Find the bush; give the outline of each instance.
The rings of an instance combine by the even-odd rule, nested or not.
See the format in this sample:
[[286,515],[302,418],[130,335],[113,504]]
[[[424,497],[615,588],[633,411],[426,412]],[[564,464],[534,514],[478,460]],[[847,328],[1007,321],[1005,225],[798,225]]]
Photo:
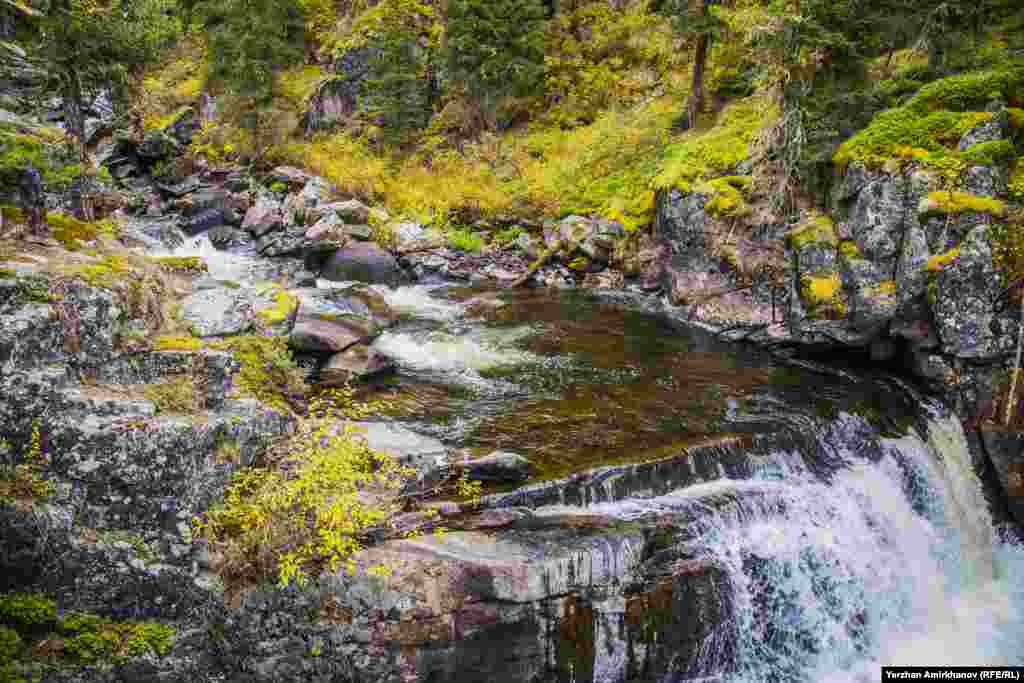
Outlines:
[[274,577],[282,587],[294,582],[303,583],[322,568],[337,570],[360,548],[363,534],[398,509],[393,495],[410,472],[388,455],[369,450],[350,427],[341,425],[342,412],[319,398],[311,404],[311,416],[303,422],[275,465],[264,468],[247,468],[235,475],[222,502],[194,521],[197,534],[205,538],[224,560],[218,568],[227,583],[251,581],[263,577]]

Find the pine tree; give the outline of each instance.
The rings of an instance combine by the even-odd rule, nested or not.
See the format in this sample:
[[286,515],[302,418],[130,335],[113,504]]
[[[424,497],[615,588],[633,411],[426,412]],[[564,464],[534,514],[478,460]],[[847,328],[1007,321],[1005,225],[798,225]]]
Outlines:
[[463,84],[470,99],[478,107],[484,126],[493,129],[497,127],[497,102],[502,95],[523,96],[539,85],[543,72],[544,49],[543,36],[544,5],[540,0],[451,0],[448,9],[447,36],[447,58],[451,77]]
[[266,147],[266,129],[273,115],[271,106],[276,94],[275,71],[300,62],[304,55],[304,24],[302,11],[296,0],[211,0],[196,8],[206,36],[210,57],[210,81],[222,85],[225,92],[238,98],[243,104],[238,110],[238,123],[254,135],[256,158],[261,157]]

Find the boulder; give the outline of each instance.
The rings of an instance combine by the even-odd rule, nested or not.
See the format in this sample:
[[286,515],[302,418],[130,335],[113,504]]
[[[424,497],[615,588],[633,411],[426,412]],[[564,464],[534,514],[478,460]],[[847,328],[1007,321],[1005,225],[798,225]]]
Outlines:
[[466,472],[470,479],[481,481],[498,482],[516,482],[528,479],[530,474],[530,462],[522,456],[508,451],[496,451],[488,455],[478,459],[459,464],[459,468]]
[[395,259],[391,254],[372,243],[357,242],[335,252],[324,265],[321,275],[324,279],[335,281],[353,281],[394,286],[401,284],[407,279]]
[[356,422],[355,426],[358,434],[371,449],[387,453],[402,464],[413,468],[420,472],[425,472],[431,468],[447,465],[448,451],[442,442],[435,438],[419,434],[399,424],[380,422]]
[[378,336],[382,330],[393,322],[393,316],[383,297],[371,290],[359,286],[340,289],[299,289],[292,292],[299,302],[296,323],[292,331],[290,342],[293,347],[302,351],[339,353],[361,342],[366,343]]
[[335,386],[341,386],[353,380],[364,380],[377,375],[393,371],[395,367],[393,362],[375,349],[362,343],[352,346],[341,352],[334,354],[320,371],[320,385],[328,387]]
[[196,292],[184,300],[181,305],[181,319],[191,325],[193,333],[199,337],[217,337],[240,334],[253,328],[256,320],[254,307],[250,298],[240,290],[225,288],[214,288]]
[[313,176],[298,168],[290,166],[278,166],[271,171],[268,176],[268,180],[272,183],[277,182],[283,183],[292,187],[304,187]]
[[241,227],[251,233],[255,238],[259,238],[269,233],[283,229],[284,219],[280,202],[266,195],[259,195],[252,207],[247,211]]

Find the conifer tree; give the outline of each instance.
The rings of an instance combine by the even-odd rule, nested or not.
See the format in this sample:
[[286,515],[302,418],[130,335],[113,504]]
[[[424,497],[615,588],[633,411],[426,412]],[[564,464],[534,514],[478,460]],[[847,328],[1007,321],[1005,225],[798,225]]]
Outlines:
[[447,58],[451,77],[463,84],[470,99],[478,107],[485,128],[496,129],[497,103],[502,95],[519,96],[527,94],[539,84],[543,73],[544,48],[543,33],[544,6],[541,0],[451,0],[448,9],[447,36]]
[[304,55],[304,24],[302,11],[296,0],[211,0],[196,8],[206,35],[210,58],[210,80],[221,85],[225,92],[238,98],[243,104],[238,110],[238,123],[253,133],[257,157],[261,157],[265,147],[266,127],[272,115],[270,108],[275,96],[275,74],[277,70],[299,63]]

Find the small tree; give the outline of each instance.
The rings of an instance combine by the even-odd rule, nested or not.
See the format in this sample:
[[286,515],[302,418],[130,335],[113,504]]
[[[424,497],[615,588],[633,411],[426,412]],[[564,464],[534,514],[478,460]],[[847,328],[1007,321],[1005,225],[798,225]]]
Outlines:
[[492,130],[497,128],[497,102],[502,95],[521,96],[527,94],[539,84],[543,72],[544,46],[543,24],[544,6],[540,0],[451,0],[448,9],[447,34],[447,59],[451,77],[463,84],[470,99],[478,107],[484,127]]
[[208,2],[197,8],[208,42],[210,80],[221,85],[227,93],[241,100],[241,106],[235,107],[237,123],[252,133],[257,158],[263,157],[267,128],[273,117],[272,104],[276,94],[275,72],[300,62],[304,55],[304,23],[301,8],[295,0],[227,0],[223,2]]
[[674,0],[672,4],[674,23],[677,31],[695,39],[695,45],[691,84],[691,93],[687,105],[687,127],[695,127],[704,108],[704,84],[708,55],[714,35],[721,28],[721,24],[711,12],[712,5],[718,4],[718,0]]

